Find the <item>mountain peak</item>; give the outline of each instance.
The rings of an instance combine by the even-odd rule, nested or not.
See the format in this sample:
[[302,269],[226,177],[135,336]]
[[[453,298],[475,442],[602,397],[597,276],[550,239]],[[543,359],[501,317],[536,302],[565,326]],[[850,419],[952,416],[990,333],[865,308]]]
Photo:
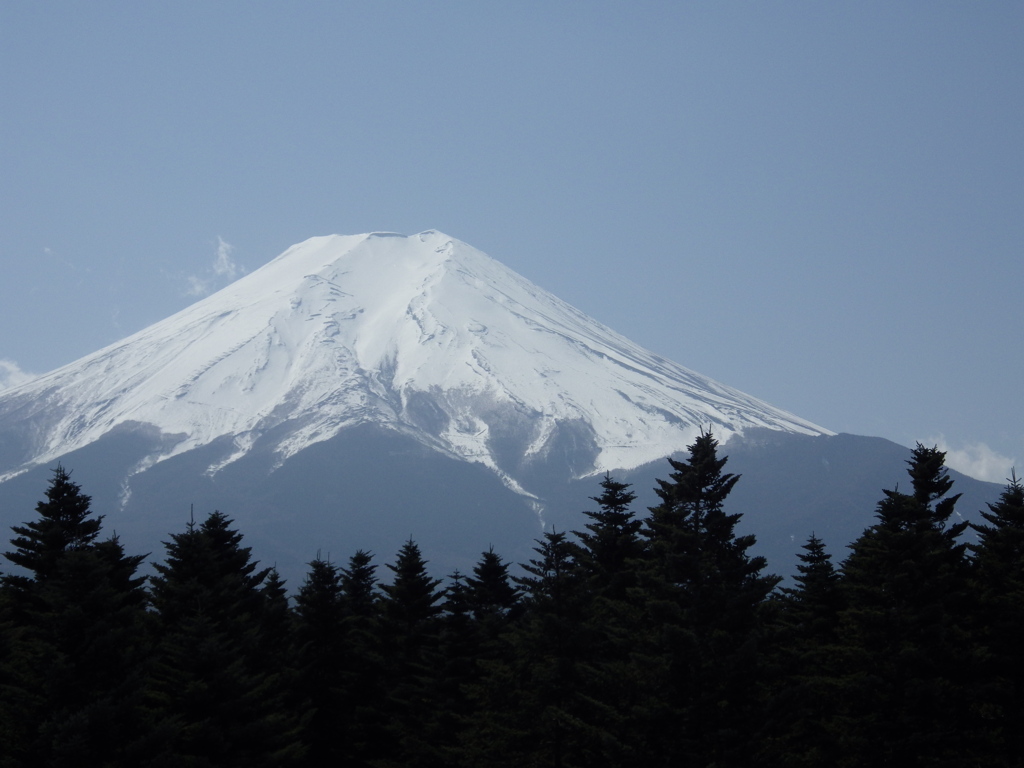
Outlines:
[[292,247],[256,271],[165,320],[0,397],[0,413],[42,419],[8,476],[56,458],[127,425],[146,425],[164,435],[160,451],[149,456],[137,469],[212,443],[226,446],[207,470],[213,474],[268,439],[280,461],[351,426],[370,423],[411,436],[424,445],[456,458],[484,464],[520,492],[523,469],[572,443],[578,476],[640,465],[684,449],[701,427],[711,427],[722,440],[753,426],[813,435],[828,431],[644,350],[472,247],[441,232],[430,230],[409,236],[389,232],[314,237]]

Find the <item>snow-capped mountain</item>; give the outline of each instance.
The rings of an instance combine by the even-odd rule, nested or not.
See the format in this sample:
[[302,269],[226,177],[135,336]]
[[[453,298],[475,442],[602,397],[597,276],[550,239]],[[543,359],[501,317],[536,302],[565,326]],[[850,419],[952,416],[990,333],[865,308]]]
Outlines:
[[[161,556],[161,543],[185,524],[193,507],[198,517],[218,509],[235,519],[260,560],[275,564],[294,587],[318,550],[337,561],[361,547],[386,557],[412,536],[440,574],[469,569],[489,544],[513,563],[526,561],[544,525],[577,530],[604,471],[635,485],[637,514],[656,501],[652,489],[668,468],[663,457],[684,452],[700,428],[712,428],[730,459],[728,470],[744,474],[729,503],[780,573],[792,573],[792,558],[811,531],[840,547],[870,523],[877,491],[903,481],[906,449],[883,440],[832,433],[646,351],[476,250],[437,231],[407,237],[385,233],[310,238],[221,291],[116,344],[0,394],[0,528],[28,521],[57,461],[64,463],[129,550]],[[976,498],[994,499],[999,489],[978,484]],[[966,477],[957,490],[972,490]]]
[[0,421],[15,414],[35,425],[18,464],[0,468],[0,480],[90,444],[126,423],[152,425],[163,435],[158,449],[144,458],[135,471],[229,436],[231,442],[206,467],[210,474],[243,457],[261,437],[272,434],[279,462],[356,424],[371,423],[399,431],[453,457],[485,465],[514,490],[523,491],[516,471],[528,462],[542,460],[556,438],[570,431],[589,457],[577,470],[582,475],[635,467],[685,449],[701,426],[710,426],[721,439],[755,426],[812,435],[828,431],[644,350],[475,249],[438,231],[408,237],[387,233],[313,238],[293,247],[258,270],[162,322],[0,397]]

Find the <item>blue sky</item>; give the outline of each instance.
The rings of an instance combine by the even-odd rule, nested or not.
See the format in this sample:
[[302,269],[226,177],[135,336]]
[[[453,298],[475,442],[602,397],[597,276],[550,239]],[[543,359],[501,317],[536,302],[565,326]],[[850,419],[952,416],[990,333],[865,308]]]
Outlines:
[[436,2],[11,2],[0,4],[0,374],[0,383],[63,365],[164,317],[314,234],[437,229],[468,242],[651,350],[836,431],[883,436],[904,444],[941,441],[957,464],[998,481],[1024,462],[1024,3]]

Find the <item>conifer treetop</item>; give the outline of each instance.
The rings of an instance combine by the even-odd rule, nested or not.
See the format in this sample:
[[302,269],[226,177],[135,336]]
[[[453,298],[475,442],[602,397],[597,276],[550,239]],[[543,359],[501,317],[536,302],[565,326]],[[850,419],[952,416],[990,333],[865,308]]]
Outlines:
[[69,551],[85,548],[93,544],[100,531],[102,516],[91,516],[91,497],[81,492],[80,486],[71,480],[71,473],[58,463],[46,492],[46,499],[37,504],[36,511],[40,517],[21,526],[13,526],[12,530],[18,535],[10,541],[16,550],[5,553],[5,557],[13,563],[31,572],[37,580],[43,580],[51,574],[63,554]]

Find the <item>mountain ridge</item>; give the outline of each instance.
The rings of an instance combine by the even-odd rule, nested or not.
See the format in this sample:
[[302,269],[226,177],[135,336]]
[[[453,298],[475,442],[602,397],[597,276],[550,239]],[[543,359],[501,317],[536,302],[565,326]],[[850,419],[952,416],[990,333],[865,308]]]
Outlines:
[[[388,233],[310,238],[218,292],[126,338],[0,395],[0,525],[26,521],[56,462],[69,468],[129,549],[150,553],[191,517],[218,509],[233,517],[261,556],[297,585],[304,566],[321,548],[337,554],[366,548],[385,555],[413,537],[431,557],[440,574],[468,570],[489,544],[515,562],[525,562],[544,527],[576,530],[604,471],[636,485],[639,517],[652,501],[656,480],[671,471],[664,458],[684,456],[701,428],[713,431],[732,470],[745,475],[728,502],[777,572],[788,573],[802,542],[817,530],[836,551],[869,524],[881,490],[902,481],[909,450],[883,440],[834,433],[645,350],[465,243],[433,230],[409,236]],[[967,515],[998,496],[1000,487],[960,478]]]
[[699,428],[710,426],[725,439],[752,426],[811,434],[831,432],[646,351],[477,250],[434,229],[408,236],[391,233],[320,236],[300,243],[215,294],[112,345],[0,395],[0,421],[22,411],[34,424],[19,463],[0,467],[0,481],[77,449],[128,422],[151,424],[160,429],[162,449],[142,459],[136,471],[231,435],[232,446],[206,469],[213,474],[245,455],[261,437],[288,423],[293,427],[276,445],[280,461],[355,424],[372,422],[411,436],[455,458],[483,463],[517,493],[531,494],[515,477],[524,461],[543,461],[544,451],[568,433],[592,455],[591,465],[578,470],[583,476],[642,464],[684,448]]

